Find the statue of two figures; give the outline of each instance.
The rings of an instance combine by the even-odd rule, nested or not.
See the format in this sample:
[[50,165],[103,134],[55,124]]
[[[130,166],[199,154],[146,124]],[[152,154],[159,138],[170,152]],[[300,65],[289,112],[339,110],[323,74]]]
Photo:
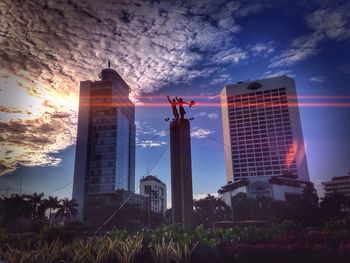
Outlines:
[[[186,112],[184,108],[184,104],[189,105],[189,107],[192,107],[195,103],[194,101],[186,102],[181,98],[177,98],[175,95],[175,99],[170,99],[170,98],[168,95],[167,98],[169,102],[171,105],[175,121],[176,120],[178,120],[180,115],[181,120],[182,118],[183,120],[186,113]],[[178,110],[177,108],[178,105]]]

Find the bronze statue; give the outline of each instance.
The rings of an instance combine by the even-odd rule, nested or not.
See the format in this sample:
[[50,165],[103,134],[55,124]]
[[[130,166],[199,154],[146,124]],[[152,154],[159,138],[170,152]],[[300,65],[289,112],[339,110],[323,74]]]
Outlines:
[[[173,112],[173,113],[175,120],[178,120],[179,118],[179,114],[180,112],[180,118],[183,119],[186,113],[186,112],[183,106],[185,104],[189,105],[189,107],[192,107],[195,103],[194,101],[188,102],[183,101],[183,99],[181,98],[177,98],[177,96],[175,96],[175,99],[170,100],[169,96],[167,96],[168,100],[171,105]],[[178,111],[176,107],[178,104],[179,108],[179,112]]]
[[174,119],[177,120],[179,119],[179,114],[176,107],[177,105],[177,103],[175,99],[170,100],[169,96],[167,96],[168,100],[171,105],[173,111]]

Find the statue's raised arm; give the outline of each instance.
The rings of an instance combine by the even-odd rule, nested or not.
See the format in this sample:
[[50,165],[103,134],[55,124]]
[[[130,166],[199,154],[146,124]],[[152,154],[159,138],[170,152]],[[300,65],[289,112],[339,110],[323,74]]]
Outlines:
[[169,102],[171,105],[173,113],[174,119],[177,120],[179,119],[179,114],[176,106],[178,105],[178,104],[175,99],[172,99],[172,101],[168,95],[167,98]]
[[[181,119],[184,119],[186,112],[183,106],[185,104],[189,106],[190,107],[191,107],[196,104],[195,103],[193,100],[189,102],[186,102],[182,99],[184,98],[179,98],[176,96],[175,95],[175,99],[170,100],[169,96],[167,96],[169,102],[171,103],[173,111],[174,116],[176,120],[179,118],[179,114]],[[177,111],[176,106],[178,106],[178,108],[179,112]]]

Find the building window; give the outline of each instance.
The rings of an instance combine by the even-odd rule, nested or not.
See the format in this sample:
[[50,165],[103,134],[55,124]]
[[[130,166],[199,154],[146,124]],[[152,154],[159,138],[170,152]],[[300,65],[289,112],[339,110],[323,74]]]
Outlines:
[[150,193],[151,187],[152,186],[148,185],[144,187],[144,193],[148,195]]

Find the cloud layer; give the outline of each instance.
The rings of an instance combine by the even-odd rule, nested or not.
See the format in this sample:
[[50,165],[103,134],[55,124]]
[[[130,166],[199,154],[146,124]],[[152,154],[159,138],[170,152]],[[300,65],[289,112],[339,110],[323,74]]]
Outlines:
[[164,139],[164,138],[167,134],[167,130],[158,130],[152,127],[148,122],[144,121],[145,122],[136,122],[136,144],[137,148],[157,147],[161,147],[167,145],[167,143]]
[[[235,45],[235,34],[241,29],[236,21],[245,16],[259,12],[264,6],[263,2],[242,1],[238,2],[214,1],[173,1],[169,2],[147,1],[112,1],[108,0],[96,1],[29,1],[5,0],[0,2],[0,65],[1,101],[0,174],[4,174],[15,170],[18,165],[55,165],[60,162],[50,154],[59,151],[74,143],[76,134],[76,123],[79,80],[96,80],[97,73],[110,61],[132,89],[132,95],[152,92],[167,84],[190,80],[203,76],[214,74],[221,64],[236,63],[247,58],[246,52]],[[154,142],[145,141],[143,145],[154,146]],[[205,69],[197,68],[198,64],[206,65]]]
[[[292,41],[289,47],[280,52],[277,50],[278,44],[273,41],[249,43],[243,47],[238,45],[237,34],[242,31],[240,20],[249,15],[255,14],[270,6],[268,1],[213,1],[209,0],[195,1],[128,1],[124,0],[78,1],[70,0],[54,1],[48,0],[36,1],[2,0],[0,4],[0,132],[0,175],[14,171],[19,166],[56,165],[61,161],[52,155],[75,143],[79,87],[79,80],[95,80],[99,71],[106,66],[108,59],[132,89],[131,96],[135,98],[140,94],[151,93],[169,84],[191,81],[200,78],[211,78],[211,85],[220,85],[234,81],[232,75],[222,70],[226,66],[236,64],[254,57],[273,56],[270,67],[276,69],[262,73],[264,77],[282,73],[292,75],[293,71],[279,68],[290,66],[319,52],[323,43],[328,40],[333,41],[350,40],[350,29],[349,2],[342,5],[325,5],[306,15],[305,19],[309,32],[301,35]],[[158,136],[157,141],[144,137],[138,137],[138,145],[144,147],[162,146],[165,142]],[[349,65],[344,65],[339,69],[349,73]],[[207,113],[208,118],[218,118],[217,113]],[[198,138],[207,132],[203,130],[201,134],[193,134]],[[160,131],[148,130],[153,134]]]
[[194,127],[191,132],[191,137],[193,138],[202,139],[206,138],[210,135],[216,132],[214,131],[209,129],[203,128]]
[[302,61],[311,56],[316,54],[320,51],[322,44],[329,40],[335,41],[348,40],[350,39],[350,14],[348,11],[350,8],[350,3],[348,2],[342,5],[334,4],[331,0],[328,5],[321,7],[309,14],[305,16],[305,20],[310,30],[311,33],[300,36],[292,41],[291,47],[285,50],[280,54],[276,56],[272,59],[271,67],[288,66],[295,64],[297,62]]

